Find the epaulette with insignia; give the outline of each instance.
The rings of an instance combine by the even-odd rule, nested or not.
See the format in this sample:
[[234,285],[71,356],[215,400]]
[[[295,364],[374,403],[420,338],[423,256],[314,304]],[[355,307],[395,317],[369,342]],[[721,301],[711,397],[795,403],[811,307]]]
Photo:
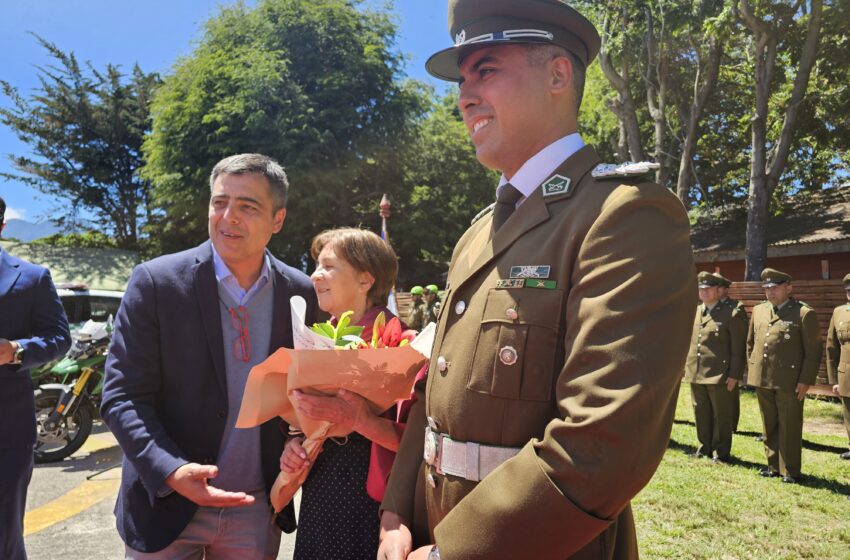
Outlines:
[[492,211],[495,206],[495,201],[479,212],[471,221],[471,225],[475,224],[478,221],[485,216],[488,212]]
[[647,174],[660,168],[660,164],[653,162],[626,162],[619,164],[600,164],[595,167],[592,172],[592,177],[596,179],[638,177]]

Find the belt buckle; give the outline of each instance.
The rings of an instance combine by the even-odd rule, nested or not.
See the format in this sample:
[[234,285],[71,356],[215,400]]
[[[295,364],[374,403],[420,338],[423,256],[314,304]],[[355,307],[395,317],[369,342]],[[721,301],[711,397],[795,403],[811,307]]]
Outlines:
[[424,451],[423,455],[427,465],[436,466],[439,442],[438,436],[429,426],[425,428]]

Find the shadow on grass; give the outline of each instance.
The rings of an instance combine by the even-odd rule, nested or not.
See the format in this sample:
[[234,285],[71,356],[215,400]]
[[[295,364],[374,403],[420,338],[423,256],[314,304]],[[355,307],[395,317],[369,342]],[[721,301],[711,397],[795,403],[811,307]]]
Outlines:
[[[846,451],[846,447],[829,445],[814,442],[807,440],[804,435],[802,446],[806,449],[814,451],[840,454]],[[762,435],[761,432],[747,431],[736,431],[733,435],[738,436],[752,437],[755,438]],[[688,420],[674,419],[673,424],[695,426],[695,422]]]
[[[816,475],[811,475],[803,474],[797,485],[809,488],[826,490],[839,495],[850,496],[850,484],[839,482],[834,479],[821,477]],[[726,467],[740,467],[754,471],[752,476],[758,476],[758,471],[764,468],[766,464],[749,461],[733,456],[727,463]],[[694,446],[681,443],[671,438],[668,444],[668,449],[680,451],[688,455],[692,455],[696,450]],[[834,449],[830,446],[824,446],[817,444],[812,444],[821,448]],[[694,461],[709,461],[705,458],[703,459],[694,459]]]

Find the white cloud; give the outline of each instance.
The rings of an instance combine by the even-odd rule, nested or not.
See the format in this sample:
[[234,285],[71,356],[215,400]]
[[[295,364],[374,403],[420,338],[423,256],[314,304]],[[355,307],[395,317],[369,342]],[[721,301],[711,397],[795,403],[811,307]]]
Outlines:
[[5,220],[7,221],[13,219],[18,219],[25,220],[26,210],[22,209],[18,209],[11,207],[7,207],[5,214]]

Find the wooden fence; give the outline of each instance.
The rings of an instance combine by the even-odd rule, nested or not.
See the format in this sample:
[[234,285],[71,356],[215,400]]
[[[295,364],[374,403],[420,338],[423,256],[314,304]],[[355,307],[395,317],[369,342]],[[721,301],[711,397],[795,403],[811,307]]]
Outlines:
[[[816,311],[820,327],[822,339],[825,343],[829,322],[834,308],[847,302],[846,294],[841,280],[802,280],[793,282],[792,297],[808,304]],[[760,282],[733,282],[730,288],[729,296],[742,302],[746,309],[748,317],[752,317],[752,307],[765,300],[765,294]],[[826,372],[826,359],[825,351],[822,356],[818,378],[818,383],[825,386],[828,382]],[[832,394],[826,387],[815,387],[811,392],[823,394]]]

